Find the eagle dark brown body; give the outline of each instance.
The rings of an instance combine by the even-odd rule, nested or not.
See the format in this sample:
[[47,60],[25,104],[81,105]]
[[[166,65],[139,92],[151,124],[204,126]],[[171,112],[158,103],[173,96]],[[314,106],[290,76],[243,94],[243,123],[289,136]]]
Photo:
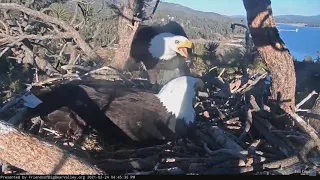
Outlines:
[[110,142],[142,142],[155,141],[162,142],[174,140],[180,137],[186,136],[190,128],[183,120],[177,119],[173,114],[168,112],[155,94],[137,89],[129,88],[121,84],[113,82],[96,80],[84,81],[77,80],[67,84],[61,85],[45,92],[37,91],[33,88],[32,92],[43,102],[33,109],[29,107],[28,112],[28,117],[40,116],[59,131],[63,133],[72,133],[77,136],[81,135],[84,129],[89,126],[93,128],[105,139]]

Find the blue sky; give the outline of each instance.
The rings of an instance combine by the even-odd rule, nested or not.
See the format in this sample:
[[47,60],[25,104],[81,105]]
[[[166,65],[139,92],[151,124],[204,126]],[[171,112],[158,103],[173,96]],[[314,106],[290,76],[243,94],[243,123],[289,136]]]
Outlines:
[[[176,3],[197,10],[208,12],[213,12],[225,15],[245,15],[246,13],[243,5],[242,0],[162,0],[160,1]],[[273,10],[274,15],[304,15],[308,16],[309,15],[320,15],[320,0],[271,0],[271,3]]]

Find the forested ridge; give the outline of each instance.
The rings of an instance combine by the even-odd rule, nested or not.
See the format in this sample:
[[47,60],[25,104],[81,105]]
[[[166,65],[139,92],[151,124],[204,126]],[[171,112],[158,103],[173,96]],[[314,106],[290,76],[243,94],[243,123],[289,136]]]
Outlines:
[[[305,26],[316,27],[320,27],[320,13],[319,15],[311,16],[292,15],[282,15],[276,16],[274,17],[276,22],[277,23],[294,24],[305,24]],[[240,16],[232,16],[230,17],[235,18],[241,20],[246,20],[246,17],[244,16],[238,15]]]
[[[190,39],[195,39],[220,40],[231,35],[232,34],[231,23],[240,23],[240,20],[235,19],[222,15],[214,13],[209,13],[198,11],[172,3],[161,2],[152,20],[146,22],[145,24],[154,25],[167,23],[170,19],[176,21],[182,25]],[[94,42],[94,46],[106,46],[111,42],[116,42],[115,38],[117,30],[117,13],[110,5],[112,1],[110,0],[97,0],[92,3],[87,5],[87,16],[86,23],[80,31],[83,34],[87,41]],[[55,3],[49,5],[56,10],[54,16],[61,18],[68,21],[72,20],[72,15],[74,11],[75,2],[65,1],[55,1]],[[236,28],[234,32],[236,34],[244,34],[244,30],[240,28]],[[50,3],[43,1],[47,3],[38,4],[38,6],[46,7]],[[99,35],[94,36],[94,32]]]
[[[231,18],[226,16],[214,13],[209,13],[198,11],[176,4],[171,3],[161,2],[152,20],[145,22],[145,24],[152,25],[159,25],[164,24],[171,20],[177,21],[183,27],[187,34],[190,39],[222,40],[223,38],[230,37],[231,34],[244,34],[244,30],[240,28],[236,28],[234,32],[232,32],[231,23],[241,23],[241,21],[236,19]],[[104,46],[108,44],[113,41],[116,34],[117,30],[116,26],[117,20],[116,12],[108,5],[108,1],[98,0],[90,7],[92,12],[99,10],[99,13],[96,14],[88,19],[88,28],[84,28],[82,31],[85,36],[91,37],[93,36],[95,27],[98,27],[98,24],[101,23],[99,36],[95,37],[94,41],[99,45]],[[70,7],[72,3],[68,3],[68,5],[64,5]],[[105,4],[102,7],[101,4]],[[69,9],[73,11],[73,8]]]

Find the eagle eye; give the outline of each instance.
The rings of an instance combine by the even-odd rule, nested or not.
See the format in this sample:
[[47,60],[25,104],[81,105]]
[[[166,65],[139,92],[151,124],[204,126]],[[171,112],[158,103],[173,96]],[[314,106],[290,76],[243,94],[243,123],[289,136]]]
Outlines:
[[175,40],[175,44],[179,44],[181,42],[179,40]]

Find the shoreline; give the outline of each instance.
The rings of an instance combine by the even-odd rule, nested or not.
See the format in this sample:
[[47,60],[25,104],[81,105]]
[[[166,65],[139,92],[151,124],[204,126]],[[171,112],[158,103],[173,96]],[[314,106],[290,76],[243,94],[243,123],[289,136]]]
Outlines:
[[298,27],[303,27],[316,28],[320,28],[320,27],[309,26],[308,24],[300,23],[276,23],[276,25],[280,24],[284,25],[288,25]]

